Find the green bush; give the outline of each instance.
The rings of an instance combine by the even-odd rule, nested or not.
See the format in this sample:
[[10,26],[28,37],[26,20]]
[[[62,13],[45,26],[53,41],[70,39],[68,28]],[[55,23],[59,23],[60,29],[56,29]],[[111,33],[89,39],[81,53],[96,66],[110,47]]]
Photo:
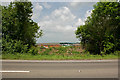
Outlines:
[[116,51],[112,54],[119,56],[120,55],[120,51]]
[[32,46],[29,50],[28,53],[34,55],[38,54],[38,49],[36,47]]
[[18,40],[20,41],[15,40],[11,40],[11,39],[8,40],[3,38],[2,41],[2,54],[14,54],[18,53],[22,54],[27,52],[28,50],[28,45],[24,45],[22,41]]
[[43,53],[42,51],[42,55],[48,55],[51,50],[52,49],[47,48],[49,49],[46,49]]
[[80,52],[76,51],[72,51],[73,54],[80,54]]
[[4,39],[3,37],[2,42],[2,54],[13,54],[17,55],[18,54],[29,54],[27,53],[34,55],[38,53],[38,50],[34,47],[29,48],[28,44],[24,44],[23,42],[19,40],[19,41],[5,38],[7,39]]
[[57,50],[58,50],[57,53],[61,54],[66,52],[67,50],[67,48],[65,47],[58,47]]

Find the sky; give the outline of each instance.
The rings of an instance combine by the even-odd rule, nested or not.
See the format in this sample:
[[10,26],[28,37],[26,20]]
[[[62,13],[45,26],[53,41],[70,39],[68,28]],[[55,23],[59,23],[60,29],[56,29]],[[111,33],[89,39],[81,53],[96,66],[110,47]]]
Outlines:
[[[93,5],[97,3],[95,2],[32,2],[33,6],[33,14],[32,19],[36,22],[37,22],[40,27],[41,30],[43,30],[43,36],[39,38],[35,39],[37,40],[37,43],[51,43],[68,42],[79,42],[79,39],[76,38],[75,32],[80,25],[84,25],[84,23],[87,17],[91,14],[93,9]],[[7,5],[9,4],[5,2],[5,3],[2,4]]]
[[90,16],[90,15],[92,11],[90,10],[93,10],[93,5],[96,3],[94,2],[34,2],[33,5],[33,14],[32,19],[36,22],[37,22],[40,27],[43,31],[43,36],[37,39],[37,43],[49,43],[66,42],[79,42],[79,39],[76,38],[75,31],[80,25],[84,25],[84,23],[87,17]]

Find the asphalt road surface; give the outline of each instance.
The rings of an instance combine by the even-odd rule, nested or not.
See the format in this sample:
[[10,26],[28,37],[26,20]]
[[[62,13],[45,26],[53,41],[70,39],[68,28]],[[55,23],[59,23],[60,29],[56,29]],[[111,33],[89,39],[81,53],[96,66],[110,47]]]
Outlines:
[[90,60],[84,61],[85,60],[81,61],[80,60],[74,61],[35,61],[37,60],[33,61],[32,60],[30,61],[15,61],[3,60],[2,63],[2,77],[5,78],[118,78],[118,61],[116,60],[100,61],[102,60],[98,61],[100,60],[92,61],[88,61]]

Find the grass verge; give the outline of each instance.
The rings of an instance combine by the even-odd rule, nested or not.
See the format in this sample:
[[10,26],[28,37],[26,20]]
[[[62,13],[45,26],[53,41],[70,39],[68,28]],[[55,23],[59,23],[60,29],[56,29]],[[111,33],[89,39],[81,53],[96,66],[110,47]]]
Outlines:
[[111,55],[113,54],[101,56],[99,55],[68,55],[70,56],[62,55],[36,55],[26,54],[28,55],[24,54],[16,54],[18,55],[10,54],[3,54],[2,57],[2,59],[4,59],[17,60],[15,59],[20,60],[84,60],[88,59],[86,60],[96,59],[94,60],[99,59],[118,59],[118,56],[116,55]]

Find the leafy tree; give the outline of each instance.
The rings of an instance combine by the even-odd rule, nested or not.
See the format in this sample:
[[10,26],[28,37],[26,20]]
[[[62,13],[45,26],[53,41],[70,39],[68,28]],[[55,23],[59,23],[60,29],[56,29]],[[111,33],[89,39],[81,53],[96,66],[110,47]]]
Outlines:
[[94,6],[94,10],[92,10],[92,13],[90,17],[88,17],[85,23],[85,25],[81,25],[76,31],[76,35],[81,41],[81,42],[86,49],[87,50],[91,53],[96,54],[108,54],[115,51],[120,49],[119,47],[120,41],[120,34],[119,29],[120,31],[120,25],[119,20],[120,22],[120,15],[119,17],[120,11],[120,3],[118,2],[99,2],[95,5]]
[[2,30],[3,36],[2,34],[3,38],[7,39],[6,38],[6,34],[10,39],[15,40],[19,40],[17,41],[21,40],[24,44],[29,44],[29,46],[35,45],[36,41],[35,37],[36,38],[37,36],[37,38],[41,36],[42,35],[42,31],[38,29],[41,28],[37,25],[38,24],[31,19],[32,13],[32,3],[30,2],[11,2],[9,6],[3,7],[2,14]]
[[0,4],[0,33],[2,33],[2,6]]
[[2,6],[0,4],[0,35],[1,37],[2,29]]
[[2,54],[16,54],[14,55],[21,54],[25,54],[25,53],[34,55],[38,53],[38,51],[34,46],[36,42],[36,39],[34,38],[40,38],[38,37],[42,36],[42,30],[39,29],[41,28],[37,25],[38,24],[31,19],[31,18],[33,11],[32,13],[33,6],[32,8],[32,3],[30,2],[20,2],[21,0],[19,2],[15,1],[17,2],[11,2],[10,5],[6,6],[2,6]]

